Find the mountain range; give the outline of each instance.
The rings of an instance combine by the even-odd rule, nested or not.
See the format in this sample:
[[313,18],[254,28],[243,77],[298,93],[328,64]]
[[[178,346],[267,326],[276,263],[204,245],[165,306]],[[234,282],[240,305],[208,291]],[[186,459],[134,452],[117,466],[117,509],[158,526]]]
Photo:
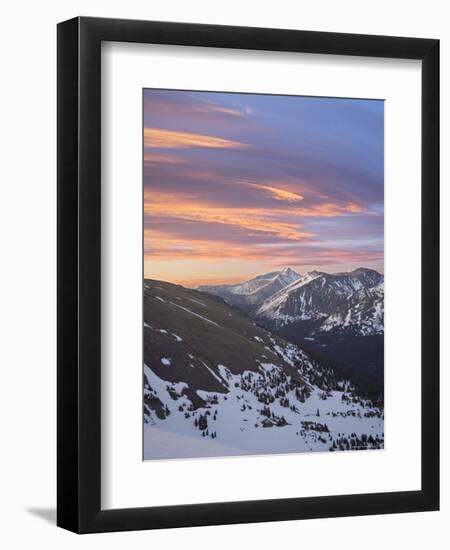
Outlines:
[[201,292],[219,296],[234,307],[240,308],[259,325],[290,342],[299,345],[312,357],[334,369],[336,373],[351,380],[358,385],[360,392],[374,399],[380,399],[384,391],[384,276],[375,270],[361,267],[348,272],[328,273],[321,271],[312,271],[301,274],[289,268],[259,276],[239,284],[232,285],[202,286],[198,288]]
[[262,324],[276,330],[289,325],[296,324],[303,336],[313,336],[320,333],[349,334],[364,336],[384,333],[384,276],[373,269],[359,268],[352,271],[332,274],[318,271],[312,271],[301,275],[289,267],[282,270],[261,275],[240,284],[212,286],[200,286],[198,290],[221,297],[230,304],[239,307]]

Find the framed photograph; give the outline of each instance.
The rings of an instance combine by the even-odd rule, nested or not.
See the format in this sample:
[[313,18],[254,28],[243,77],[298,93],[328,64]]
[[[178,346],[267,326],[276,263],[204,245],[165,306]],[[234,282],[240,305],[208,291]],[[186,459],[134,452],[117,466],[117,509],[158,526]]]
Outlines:
[[81,533],[439,510],[439,40],[81,17],[58,24],[58,526]]

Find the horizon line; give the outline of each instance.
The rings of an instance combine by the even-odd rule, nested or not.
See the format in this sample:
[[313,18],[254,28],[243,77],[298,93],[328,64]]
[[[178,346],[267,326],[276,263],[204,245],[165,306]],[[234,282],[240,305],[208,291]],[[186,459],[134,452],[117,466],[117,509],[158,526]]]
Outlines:
[[384,270],[382,271],[369,267],[361,266],[350,270],[329,272],[322,270],[314,269],[299,273],[296,269],[286,266],[280,269],[257,274],[245,279],[236,280],[235,277],[222,278],[218,277],[214,278],[201,278],[189,279],[176,281],[172,281],[144,276],[143,281],[154,281],[167,283],[191,289],[196,289],[201,286],[232,286],[241,284],[258,277],[272,273],[280,273],[285,270],[289,269],[297,274],[297,275],[302,276],[315,272],[327,275],[345,275],[362,269],[375,272],[384,277]]

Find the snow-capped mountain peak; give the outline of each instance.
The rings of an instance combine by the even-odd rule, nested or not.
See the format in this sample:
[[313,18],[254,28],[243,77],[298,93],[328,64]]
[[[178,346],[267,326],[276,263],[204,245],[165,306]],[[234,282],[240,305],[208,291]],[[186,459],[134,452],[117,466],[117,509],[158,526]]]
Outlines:
[[314,323],[313,333],[323,332],[330,333],[342,332],[361,335],[380,334],[384,331],[384,298],[383,275],[372,269],[361,267],[348,272],[330,273],[314,270],[301,275],[288,266],[280,270],[260,275],[241,283],[232,285],[202,286],[198,290],[221,297],[230,304],[244,310],[264,325],[277,329],[296,323]]
[[233,285],[204,285],[199,287],[198,290],[222,297],[227,302],[233,305],[236,305],[245,310],[248,310],[260,304],[267,298],[301,278],[301,276],[290,267],[285,267],[280,271],[276,271],[256,276],[252,279]]
[[289,267],[285,267],[279,272],[278,277],[289,283],[298,280],[301,276],[301,275],[291,268]]

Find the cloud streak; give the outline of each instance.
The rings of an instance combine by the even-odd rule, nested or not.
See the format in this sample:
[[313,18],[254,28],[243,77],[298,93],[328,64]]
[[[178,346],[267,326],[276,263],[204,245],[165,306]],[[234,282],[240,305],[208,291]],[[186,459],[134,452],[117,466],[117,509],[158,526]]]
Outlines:
[[[168,196],[160,196],[152,197],[152,201],[145,201],[144,208],[144,218],[145,224],[153,224],[162,222],[161,218],[169,218],[173,220],[195,222],[200,225],[198,230],[207,235],[214,223],[219,224],[231,232],[237,228],[245,230],[253,236],[259,233],[264,233],[271,236],[277,236],[282,240],[300,240],[306,238],[311,238],[313,234],[301,230],[302,226],[296,219],[291,221],[281,218],[279,211],[267,211],[250,208],[221,208],[196,201],[182,200]],[[165,230],[170,232],[170,226]]]
[[155,148],[174,149],[172,148],[190,148],[197,147],[204,148],[235,149],[248,147],[247,145],[235,141],[212,136],[192,133],[188,132],[174,131],[158,128],[144,128],[144,146],[146,149]]

